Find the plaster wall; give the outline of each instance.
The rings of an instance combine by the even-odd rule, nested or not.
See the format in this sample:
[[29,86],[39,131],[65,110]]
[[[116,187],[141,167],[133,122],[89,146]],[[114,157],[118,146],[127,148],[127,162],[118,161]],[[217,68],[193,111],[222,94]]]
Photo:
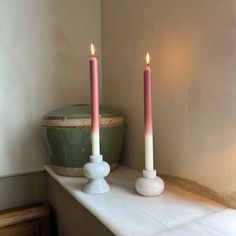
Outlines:
[[236,111],[236,6],[236,0],[217,1],[213,0],[161,0],[157,1],[151,0],[102,0],[102,9],[103,98],[104,104],[116,107],[123,112],[126,117],[127,125],[127,132],[126,147],[123,162],[140,170],[144,168],[143,87],[143,77],[144,59],[146,51],[150,52],[153,74],[154,142],[155,166],[159,173],[175,176],[194,181],[211,189],[221,196],[232,199],[236,202]]
[[98,58],[100,58],[101,46],[101,31],[100,0],[23,0],[19,1],[9,0],[0,0],[0,7],[0,127],[0,176],[16,174],[41,170],[43,164],[48,162],[44,148],[40,126],[42,115],[53,109],[65,105],[89,102],[89,69],[88,60],[90,56],[89,46],[92,41],[96,46]]
[[12,176],[0,178],[0,211],[6,209],[20,206],[25,205],[41,202],[46,202],[47,198],[46,193],[46,184],[45,173],[41,171],[41,172],[30,173],[22,175]]

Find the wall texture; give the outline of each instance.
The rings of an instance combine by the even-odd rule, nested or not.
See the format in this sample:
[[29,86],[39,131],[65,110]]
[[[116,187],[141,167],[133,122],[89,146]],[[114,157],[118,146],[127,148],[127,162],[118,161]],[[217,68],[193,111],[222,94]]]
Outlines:
[[64,105],[89,102],[89,73],[88,60],[90,56],[89,45],[93,41],[98,50],[98,55],[100,59],[101,43],[100,0],[40,0],[23,0],[19,1],[9,0],[0,0],[0,103],[0,131],[1,135],[0,142],[0,177],[10,174],[41,170],[43,165],[47,160],[42,140],[40,126],[42,115],[53,109]]
[[175,176],[192,180],[211,189],[226,198],[235,197],[236,185],[236,108],[236,65],[236,0],[219,1],[211,0],[181,0],[177,1],[169,0],[143,0],[102,0],[103,87],[103,103],[116,107],[125,114],[127,121],[127,131],[126,150],[123,162],[135,168],[144,169],[143,110],[143,78],[144,58],[146,51],[150,51],[153,74],[154,142],[155,165],[159,173]]
[[[102,40],[103,66],[103,103],[117,108],[126,115],[127,125],[127,136],[125,153],[123,162],[137,169],[144,169],[143,109],[143,78],[144,58],[146,51],[150,52],[153,71],[154,139],[155,164],[158,172],[194,181],[213,190],[225,199],[231,199],[236,202],[236,143],[236,110],[234,110],[236,101],[236,66],[236,0],[217,1],[213,0],[158,0],[119,0],[92,0],[53,0],[49,1],[23,0],[19,2],[12,0],[1,0],[0,5],[0,121],[0,176],[4,176],[41,170],[43,165],[47,160],[41,136],[40,123],[42,115],[50,110],[63,105],[89,102],[89,72],[88,68],[89,44],[93,41],[96,45],[99,59],[101,59],[101,38]],[[8,189],[12,182],[17,183],[17,179],[1,179],[1,189]],[[35,194],[23,196],[16,205],[36,199],[37,192]],[[20,186],[27,186],[29,179],[22,176]],[[10,206],[10,202],[0,202],[1,208]],[[36,177],[35,184],[41,184],[41,177]]]
[[16,207],[29,204],[40,202],[44,202],[47,200],[46,197],[46,184],[45,173],[43,172],[37,172],[35,173],[27,174],[0,178],[0,210],[3,210],[9,208]]

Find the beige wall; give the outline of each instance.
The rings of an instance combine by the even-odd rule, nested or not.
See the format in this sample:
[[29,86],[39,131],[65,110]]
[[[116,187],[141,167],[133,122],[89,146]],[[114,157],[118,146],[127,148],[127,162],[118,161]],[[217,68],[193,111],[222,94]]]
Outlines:
[[153,74],[153,83],[155,164],[158,172],[190,179],[211,188],[226,197],[236,191],[235,183],[236,179],[236,125],[235,121],[236,115],[235,105],[236,97],[236,69],[234,65],[236,57],[236,33],[235,29],[236,1],[232,0],[219,1],[211,0],[171,0],[145,0],[102,0],[102,28],[101,24],[101,7],[100,0],[53,0],[49,1],[23,0],[19,1],[9,0],[1,0],[0,5],[0,127],[0,176],[18,173],[36,171],[42,169],[42,165],[48,161],[44,149],[39,125],[43,114],[57,107],[68,104],[89,102],[88,53],[89,45],[92,40],[96,45],[99,59],[101,59],[101,39],[102,37],[103,69],[103,103],[119,109],[126,115],[127,125],[127,136],[125,153],[123,162],[142,170],[144,166],[143,113],[143,78],[144,56],[147,50],[151,55]]
[[232,0],[219,1],[211,0],[178,0],[161,0],[157,1],[149,0],[103,0],[102,5],[103,85],[103,103],[116,107],[125,114],[127,122],[127,132],[126,149],[123,162],[138,169],[143,169],[144,165],[143,110],[143,78],[144,56],[146,51],[150,51],[153,73],[153,90],[155,165],[159,173],[167,174],[193,180],[212,189],[225,196],[236,191],[236,65],[236,1]]
[[67,104],[84,103],[89,102],[89,72],[88,68],[89,50],[89,45],[93,40],[98,50],[98,55],[100,59],[101,43],[100,0],[23,0],[19,1],[11,0],[0,0],[0,7],[0,120],[0,176],[17,173],[36,171],[42,169],[42,164],[48,162],[42,140],[40,126],[41,118],[43,114],[53,109]]

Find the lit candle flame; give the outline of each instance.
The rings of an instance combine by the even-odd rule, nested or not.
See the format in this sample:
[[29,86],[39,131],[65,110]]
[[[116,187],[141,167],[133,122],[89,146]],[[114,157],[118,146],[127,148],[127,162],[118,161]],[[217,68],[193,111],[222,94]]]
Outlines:
[[95,48],[93,44],[92,43],[90,48],[91,52],[91,55],[94,56],[95,56]]
[[146,64],[149,65],[150,65],[150,57],[148,52],[146,55]]

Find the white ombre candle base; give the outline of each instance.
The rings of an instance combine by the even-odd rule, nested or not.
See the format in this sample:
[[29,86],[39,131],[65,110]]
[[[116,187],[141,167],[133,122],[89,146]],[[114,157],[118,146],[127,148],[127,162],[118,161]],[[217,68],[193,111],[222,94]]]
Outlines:
[[101,194],[109,191],[110,187],[104,178],[105,177],[110,173],[110,167],[108,163],[103,161],[103,159],[102,155],[93,155],[91,156],[90,157],[90,162],[86,163],[83,168],[84,175],[89,179],[87,184],[84,186],[83,190],[85,193],[92,194]]
[[153,135],[151,134],[145,134],[145,169],[149,171],[152,171],[154,169],[153,166]]
[[160,177],[156,176],[156,170],[149,171],[147,170],[143,170],[143,176],[136,180],[135,185],[136,191],[140,194],[144,196],[152,197],[153,196],[157,196],[161,194],[164,190],[164,182]]
[[92,155],[96,156],[99,155],[100,155],[100,137],[99,132],[96,133],[92,132],[91,134],[92,150]]

